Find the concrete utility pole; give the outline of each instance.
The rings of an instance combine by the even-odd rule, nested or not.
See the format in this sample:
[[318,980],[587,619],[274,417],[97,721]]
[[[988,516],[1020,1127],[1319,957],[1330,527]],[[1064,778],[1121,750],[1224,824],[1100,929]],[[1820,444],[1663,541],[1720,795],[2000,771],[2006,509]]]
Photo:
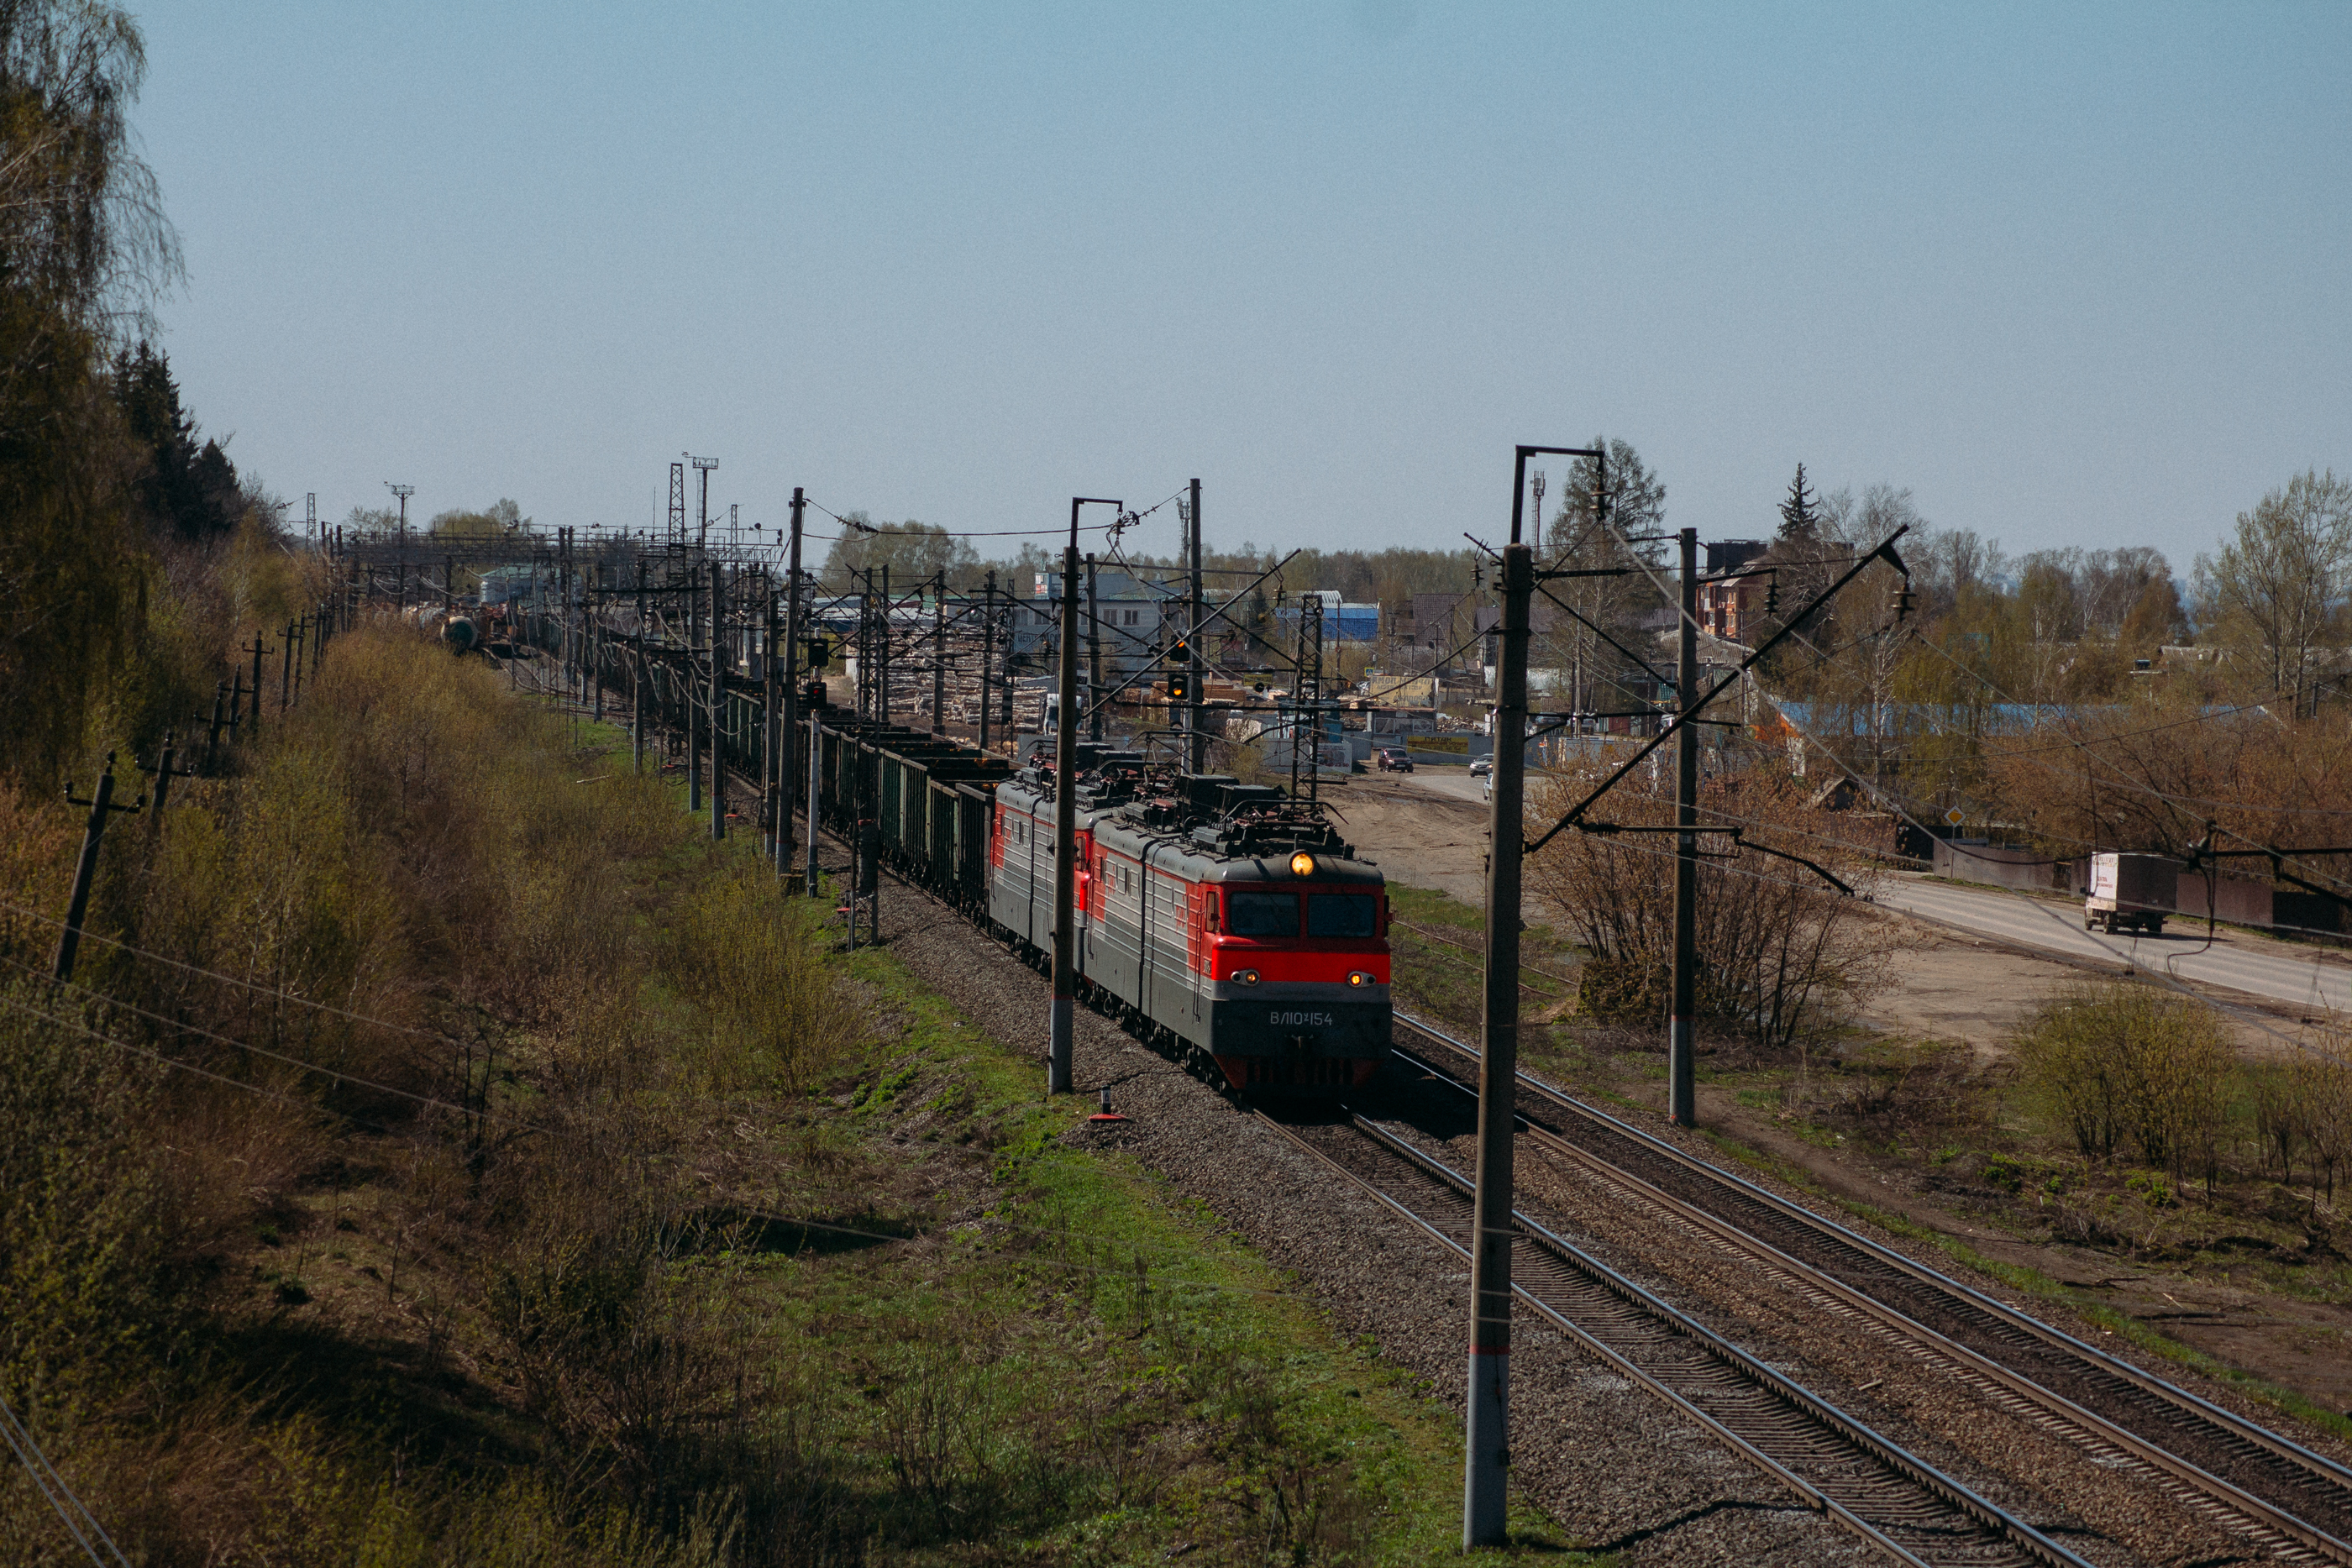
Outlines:
[[[798,770],[794,766],[799,709],[799,654],[804,629],[800,608],[801,561],[805,500],[803,486],[794,486],[790,511],[790,536],[787,562],[783,703],[778,772],[782,791],[779,807],[777,864],[780,875],[788,868],[791,810]],[[817,800],[812,791],[807,807],[813,844]],[[815,892],[814,854],[810,858],[809,893]]]
[[54,977],[61,983],[70,981],[82,932],[104,829],[111,812],[131,813],[140,810],[144,800],[127,806],[112,804],[114,753],[110,752],[91,800],[84,800],[75,798],[69,780],[65,794],[69,804],[88,806],[89,810],[65,925],[60,934],[53,968]]
[[933,682],[933,730],[944,739],[947,733],[945,712],[945,574],[943,570],[938,574],[935,589],[933,653],[934,677]]
[[149,834],[151,839],[159,834],[172,780],[175,778],[190,778],[197,776],[199,769],[175,766],[176,750],[174,732],[165,731],[150,789]]
[[1199,773],[1204,770],[1207,738],[1205,732],[1202,686],[1203,666],[1200,631],[1205,613],[1202,586],[1201,511],[1201,481],[1196,477],[1190,481],[1189,511],[1190,591],[1187,626],[1188,669],[1192,695],[1187,716],[1190,771]]
[[1670,1022],[1670,1120],[1679,1126],[1695,1127],[1695,1038],[1696,905],[1697,859],[1696,807],[1699,727],[1687,711],[1698,690],[1696,638],[1697,536],[1695,528],[1679,530],[1680,568],[1676,708],[1685,715],[1676,721],[1675,751],[1676,856],[1674,912],[1675,925]]
[[1507,1544],[1511,1277],[1522,852],[1524,841],[1524,778],[1529,607],[1536,581],[1532,549],[1522,541],[1528,458],[1545,448],[1517,447],[1509,544],[1504,552],[1487,885],[1484,1011],[1472,1244],[1473,1268],[1464,1526],[1464,1550]]
[[282,716],[289,705],[296,644],[299,637],[298,622],[289,622],[281,633],[281,675],[278,709]]
[[1074,1044],[1076,799],[1075,782],[1078,757],[1074,721],[1077,691],[1078,576],[1077,528],[1080,507],[1086,504],[1108,504],[1123,510],[1123,502],[1092,497],[1072,497],[1069,543],[1066,547],[1062,577],[1062,632],[1058,664],[1058,712],[1055,727],[1055,919],[1053,928],[1053,997],[1049,1019],[1048,1088],[1051,1093],[1071,1092]]
[[262,662],[267,643],[257,627],[255,641],[250,650],[253,655],[253,666],[251,688],[251,708],[249,716],[254,726],[252,734],[257,737],[263,702],[262,686]]
[[709,564],[711,622],[710,649],[711,671],[709,689],[710,836],[715,842],[726,837],[726,797],[723,747],[726,707],[725,674],[728,662],[725,629],[725,587],[722,564],[713,559]]
[[1097,587],[1097,562],[1093,552],[1088,552],[1086,558],[1087,643],[1089,666],[1087,706],[1089,717],[1089,737],[1098,744],[1103,738],[1103,722],[1100,706],[1103,679],[1101,654],[1100,622]]

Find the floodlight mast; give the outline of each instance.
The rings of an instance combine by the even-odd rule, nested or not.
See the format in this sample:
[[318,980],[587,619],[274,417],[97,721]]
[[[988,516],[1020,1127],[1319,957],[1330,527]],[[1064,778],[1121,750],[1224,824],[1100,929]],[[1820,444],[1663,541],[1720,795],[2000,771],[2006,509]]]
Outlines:
[[698,548],[707,548],[709,523],[709,473],[719,465],[718,459],[697,457],[686,453],[688,463],[698,471],[699,486],[698,507]]

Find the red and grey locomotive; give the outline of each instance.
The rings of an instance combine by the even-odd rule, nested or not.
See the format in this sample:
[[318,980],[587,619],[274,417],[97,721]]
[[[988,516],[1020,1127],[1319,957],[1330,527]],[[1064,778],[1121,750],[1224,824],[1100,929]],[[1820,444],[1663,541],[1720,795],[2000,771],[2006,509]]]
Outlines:
[[[1367,1082],[1390,1055],[1391,976],[1384,878],[1360,860],[1319,809],[1271,788],[1149,766],[1140,756],[1078,745],[1075,961],[1083,996],[1171,1048],[1208,1059],[1236,1089],[1337,1091]],[[825,724],[821,771],[824,814],[840,829],[868,822],[899,870],[980,918],[1035,961],[1052,949],[1055,770],[1044,765],[1012,772],[1006,761],[934,737],[845,718]]]

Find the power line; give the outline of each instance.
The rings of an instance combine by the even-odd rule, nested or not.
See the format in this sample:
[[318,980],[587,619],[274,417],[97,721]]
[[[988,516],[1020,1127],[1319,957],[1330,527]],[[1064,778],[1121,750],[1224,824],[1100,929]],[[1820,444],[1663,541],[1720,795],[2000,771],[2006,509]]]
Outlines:
[[[187,973],[204,976],[259,994],[331,1014],[352,1021],[455,1045],[465,1043],[445,1033],[360,1014],[302,997],[295,993],[253,982],[219,971],[180,961],[136,946],[86,931],[82,939],[98,942]],[[51,925],[63,925],[59,919],[0,900],[0,911]]]
[[97,1544],[102,1543],[116,1568],[130,1568],[122,1553],[57,1471],[30,1432],[5,1400],[0,1398],[0,1435],[27,1470],[37,1488],[54,1509],[69,1535],[99,1568],[109,1568],[107,1558],[100,1555]]
[[[331,1069],[190,1023],[172,1019],[121,999],[70,982],[52,982],[87,996],[94,1000],[176,1030],[336,1081],[411,1101],[426,1107],[509,1123],[528,1131],[543,1133],[548,1130],[487,1109],[473,1111],[436,1098],[380,1083]],[[98,1038],[112,1040],[91,1028],[46,1012],[1,995],[0,1001],[61,1027],[79,1029]],[[162,1053],[130,1045],[175,1065],[187,1065]],[[15,958],[0,959],[37,975],[40,972]],[[222,1077],[191,1066],[189,1070],[212,1077]]]

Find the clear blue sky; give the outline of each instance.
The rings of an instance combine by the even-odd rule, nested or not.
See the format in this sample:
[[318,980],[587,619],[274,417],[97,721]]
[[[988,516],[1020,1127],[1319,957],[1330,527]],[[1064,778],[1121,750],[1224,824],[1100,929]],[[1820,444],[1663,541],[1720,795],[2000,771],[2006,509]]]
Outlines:
[[[1825,485],[1907,485],[1930,520],[2030,547],[2156,543],[2182,572],[2240,510],[2305,466],[2352,467],[2352,5],[1588,6],[1331,0],[1276,6],[307,5],[181,0],[143,13],[152,71],[137,120],[189,261],[163,339],[195,415],[245,468],[333,517],[413,482],[418,515],[511,495],[541,523],[656,524],[669,462],[687,449],[720,459],[712,496],[772,525],[795,482],[829,507],[971,528],[1051,527],[1076,491],[1151,504],[1198,474],[1213,544],[1445,545],[1506,527],[1511,443],[1627,438],[1667,482],[1670,521],[1717,537],[1761,533],[1797,461]],[[1172,549],[1172,507],[1137,543]]]

